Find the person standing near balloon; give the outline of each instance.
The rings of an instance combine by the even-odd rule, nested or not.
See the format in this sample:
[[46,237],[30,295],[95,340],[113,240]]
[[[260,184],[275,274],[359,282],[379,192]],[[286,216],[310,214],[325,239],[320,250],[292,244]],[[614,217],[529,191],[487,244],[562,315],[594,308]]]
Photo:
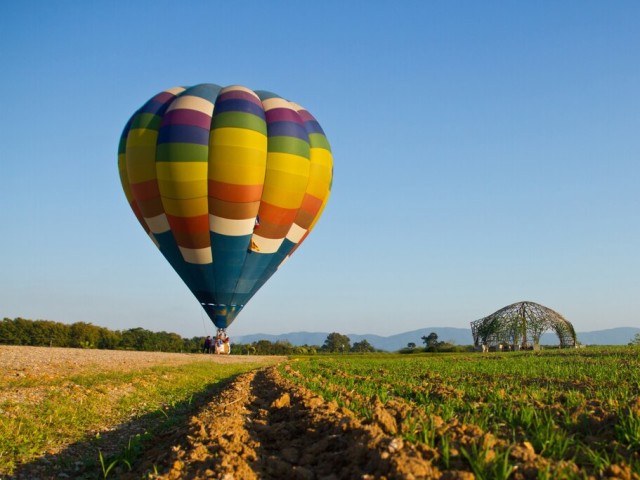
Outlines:
[[210,353],[211,347],[211,337],[209,336],[207,336],[204,341],[202,352],[206,354],[206,353]]

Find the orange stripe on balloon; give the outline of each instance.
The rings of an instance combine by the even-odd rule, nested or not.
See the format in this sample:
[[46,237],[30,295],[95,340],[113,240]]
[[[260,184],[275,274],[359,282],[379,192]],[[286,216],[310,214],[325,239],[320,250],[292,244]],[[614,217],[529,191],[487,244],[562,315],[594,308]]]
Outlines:
[[210,247],[210,236],[209,232],[184,232],[176,231],[172,230],[173,236],[178,246],[190,249],[200,249]]
[[133,194],[137,201],[143,201],[158,197],[160,196],[157,180],[155,179],[151,180],[129,185]]
[[137,202],[139,208],[142,215],[146,218],[151,218],[164,213],[164,208],[160,197],[156,197],[145,201],[141,201]]
[[208,201],[209,209],[209,213],[216,216],[227,219],[240,220],[255,218],[258,214],[260,202],[258,201],[242,203],[243,202],[229,202],[209,197]]
[[287,208],[279,207],[262,201],[259,212],[261,223],[265,221],[280,225],[290,225],[294,222],[298,209],[296,208]]
[[172,231],[173,232],[209,232],[209,221],[208,214],[192,217],[180,217],[167,214],[167,218]]
[[174,238],[178,246],[193,249],[198,249],[205,248],[210,246],[209,222],[208,214],[192,217],[181,217],[170,215],[166,215]]
[[322,200],[314,196],[307,193],[304,197],[302,202],[301,209],[315,214],[321,209],[323,202]]
[[262,195],[263,185],[243,185],[231,184],[208,179],[208,187],[209,197],[224,201],[244,203],[259,201]]

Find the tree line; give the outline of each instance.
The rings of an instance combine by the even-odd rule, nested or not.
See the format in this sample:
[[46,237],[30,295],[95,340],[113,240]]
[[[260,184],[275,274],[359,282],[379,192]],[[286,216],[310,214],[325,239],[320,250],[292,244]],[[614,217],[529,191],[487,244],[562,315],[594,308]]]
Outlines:
[[201,337],[186,339],[175,333],[163,332],[154,332],[141,328],[134,328],[126,330],[116,331],[84,322],[69,324],[46,320],[31,320],[20,318],[10,319],[5,317],[0,323],[0,344],[11,345],[107,349],[172,352],[198,352],[201,348]]
[[[11,319],[5,317],[0,323],[0,344],[11,345],[74,348],[123,350],[151,351],[185,353],[203,352],[204,337],[184,338],[177,334],[163,331],[153,332],[139,327],[126,330],[113,330],[84,322],[69,324],[46,320],[32,320],[20,318]],[[352,344],[347,336],[334,332],[328,335],[323,345],[311,345],[295,346],[287,341],[275,341],[261,340],[248,344],[232,344],[231,354],[279,355],[330,353],[358,353],[375,352],[374,348],[366,339]]]

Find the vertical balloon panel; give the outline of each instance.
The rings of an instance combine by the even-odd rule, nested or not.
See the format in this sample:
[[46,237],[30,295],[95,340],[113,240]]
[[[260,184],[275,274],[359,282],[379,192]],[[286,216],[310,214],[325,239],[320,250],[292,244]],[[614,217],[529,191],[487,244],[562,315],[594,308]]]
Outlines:
[[251,90],[237,86],[223,89],[216,102],[210,138],[209,190],[211,240],[216,256],[214,266],[218,291],[218,302],[230,305],[245,305],[245,298],[237,293],[251,247],[251,238],[257,223],[266,172],[267,156],[267,137],[265,117],[259,98]]

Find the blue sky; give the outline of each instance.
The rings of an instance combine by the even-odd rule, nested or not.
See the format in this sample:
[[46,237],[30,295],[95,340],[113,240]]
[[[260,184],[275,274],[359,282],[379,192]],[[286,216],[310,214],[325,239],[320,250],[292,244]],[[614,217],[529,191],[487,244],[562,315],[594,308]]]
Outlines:
[[330,331],[387,335],[432,326],[469,327],[469,323],[515,301],[532,300],[562,313],[580,331],[640,325],[640,190],[640,28],[640,3],[631,1],[501,2],[307,2],[23,1],[0,3],[0,87],[4,93],[0,123],[1,188],[0,193],[0,315],[66,322],[83,321],[115,329],[138,327],[190,336],[210,333],[213,328],[196,301],[138,225],[122,193],[117,172],[117,149],[120,132],[131,114],[151,96],[171,86],[213,83],[271,90],[304,106],[320,121],[331,143],[335,160],[332,196],[322,218],[306,242],[246,306],[229,330],[230,334]]

